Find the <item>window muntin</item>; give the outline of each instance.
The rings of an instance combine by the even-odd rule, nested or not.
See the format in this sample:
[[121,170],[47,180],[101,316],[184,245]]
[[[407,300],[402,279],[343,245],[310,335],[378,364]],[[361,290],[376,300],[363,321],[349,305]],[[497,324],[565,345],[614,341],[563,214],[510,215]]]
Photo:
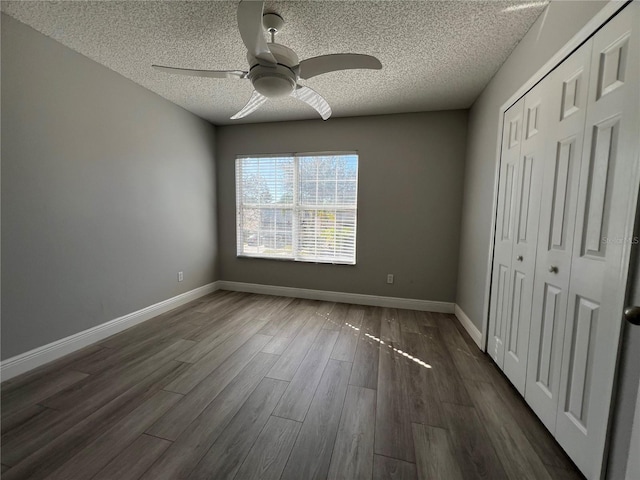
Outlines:
[[237,256],[285,259],[312,262],[355,264],[355,253],[357,222],[357,192],[358,158],[356,153],[286,155],[239,157],[236,161],[237,217]]

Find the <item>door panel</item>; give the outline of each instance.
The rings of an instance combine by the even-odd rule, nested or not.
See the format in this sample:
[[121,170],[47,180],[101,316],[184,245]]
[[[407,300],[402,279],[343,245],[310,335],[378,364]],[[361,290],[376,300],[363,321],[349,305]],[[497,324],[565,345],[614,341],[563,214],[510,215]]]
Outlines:
[[595,340],[596,336],[599,305],[585,298],[576,297],[577,303],[570,326],[572,341],[571,347],[568,353],[569,373],[565,408],[568,415],[574,423],[581,431],[586,432],[586,420],[589,403],[589,393],[591,389],[593,369],[593,355],[595,348]]
[[496,286],[496,293],[495,316],[493,324],[492,335],[496,342],[502,342],[504,327],[508,310],[508,297],[509,275],[510,268],[506,265],[500,264],[496,265],[497,271],[495,286]]
[[556,431],[556,438],[588,479],[601,477],[619,344],[624,299],[640,171],[638,154],[640,150],[640,64],[640,3],[633,2],[596,33],[593,39],[592,67],[588,98],[584,144],[581,168],[569,294],[568,322],[564,337]]
[[523,310],[527,305],[525,287],[526,276],[521,272],[514,270],[513,286],[512,291],[513,292],[511,300],[510,321],[511,325],[508,339],[507,352],[517,361],[522,353],[519,348],[520,330],[521,320],[524,313]]
[[606,254],[606,243],[602,241],[602,233],[607,230],[611,198],[611,185],[616,158],[617,136],[620,117],[615,117],[593,127],[592,155],[589,159],[589,166],[586,180],[587,184],[586,203],[584,207],[584,222],[581,256],[605,258]]
[[529,343],[529,336],[536,254],[541,190],[543,173],[544,141],[550,114],[547,102],[547,84],[541,83],[535,87],[524,97],[523,116],[525,123],[517,171],[517,190],[515,224],[515,233],[511,263],[512,269],[509,299],[509,304],[505,335],[506,342],[503,370],[505,374],[519,391],[524,394],[526,375],[526,367]]
[[549,85],[548,100],[551,109],[548,129],[545,138],[546,150],[540,208],[540,218],[538,232],[538,245],[535,267],[525,398],[532,408],[551,432],[555,431],[558,403],[564,332],[566,321],[568,295],[577,203],[578,187],[583,144],[583,134],[586,111],[592,43],[588,41],[544,80]]
[[584,107],[584,103],[586,88],[584,83],[586,80],[584,70],[580,68],[575,73],[564,80],[562,86],[561,119],[563,120],[585,108]]
[[516,185],[514,180],[516,164],[511,163],[506,164],[506,173],[505,171],[506,178],[504,190],[505,195],[504,200],[504,215],[503,222],[502,239],[510,244],[512,237],[513,211],[515,200],[516,191],[515,189]]
[[534,158],[530,155],[523,157],[521,167],[521,179],[519,199],[518,218],[518,232],[517,243],[521,245],[531,243],[530,232],[528,229],[530,222],[532,213],[530,207],[533,207],[530,196],[532,193],[532,183],[534,175],[533,169],[534,161],[537,162],[540,160]]
[[576,173],[575,156],[576,144],[575,146],[576,136],[557,141],[557,152],[553,166],[553,182],[552,197],[550,215],[548,250],[567,251],[567,231],[569,227],[570,220],[569,209],[571,211],[572,187],[575,187],[573,177]]
[[492,289],[490,307],[488,346],[488,352],[497,364],[502,368],[504,364],[504,351],[507,335],[507,325],[509,318],[511,283],[512,258],[514,241],[518,196],[519,161],[523,130],[523,112],[524,100],[520,100],[505,112],[503,132],[502,150],[496,223],[497,227],[492,274]]
[[625,82],[629,44],[629,40],[632,32],[628,31],[610,45],[602,50],[600,57],[600,62],[598,74],[598,83],[597,100],[623,86]]
[[553,394],[554,376],[558,375],[552,368],[556,364],[559,351],[553,344],[554,340],[559,341],[554,334],[557,328],[558,318],[563,315],[565,310],[561,308],[563,302],[562,289],[546,283],[542,310],[543,314],[540,339],[538,347],[539,354],[535,378],[536,384],[549,398],[553,398]]

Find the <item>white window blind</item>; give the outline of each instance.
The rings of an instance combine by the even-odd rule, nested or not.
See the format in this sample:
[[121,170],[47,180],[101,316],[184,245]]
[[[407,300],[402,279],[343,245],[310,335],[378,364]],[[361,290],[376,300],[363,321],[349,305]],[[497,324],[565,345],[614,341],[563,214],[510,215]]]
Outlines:
[[358,156],[354,153],[339,154],[310,154],[286,156],[263,156],[241,157],[236,160],[237,228],[237,256],[289,259],[298,261],[355,264],[356,246]]

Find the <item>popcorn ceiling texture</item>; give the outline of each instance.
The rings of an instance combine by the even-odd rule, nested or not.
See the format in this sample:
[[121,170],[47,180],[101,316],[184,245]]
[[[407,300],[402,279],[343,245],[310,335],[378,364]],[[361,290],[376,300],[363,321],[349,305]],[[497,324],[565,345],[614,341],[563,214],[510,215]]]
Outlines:
[[[544,2],[462,0],[432,1],[275,1],[266,3],[265,10],[280,13],[286,24],[275,40],[293,49],[301,59],[331,53],[362,53],[377,56],[384,66],[381,71],[352,70],[327,74],[300,82],[318,91],[331,105],[334,116],[353,116],[468,108],[544,9]],[[64,1],[54,2],[26,1],[2,1],[2,11],[76,51],[100,63],[214,124],[248,123],[318,118],[317,114],[305,104],[288,98],[268,102],[260,110],[240,121],[233,121],[228,118],[241,109],[250,96],[252,88],[248,80],[194,78],[157,72],[151,68],[151,64],[200,69],[247,69],[246,52],[237,29],[235,1]],[[509,7],[526,5],[526,8],[504,10]]]

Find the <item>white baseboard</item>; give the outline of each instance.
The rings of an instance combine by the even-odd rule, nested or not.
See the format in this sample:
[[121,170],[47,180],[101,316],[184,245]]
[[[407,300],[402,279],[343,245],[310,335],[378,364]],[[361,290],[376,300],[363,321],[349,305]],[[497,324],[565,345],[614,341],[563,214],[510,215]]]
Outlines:
[[0,365],[0,374],[2,381],[9,379],[52,361],[70,353],[102,340],[110,336],[182,305],[219,289],[218,282],[213,282],[147,307],[75,334],[2,361]]
[[225,281],[217,281],[107,322],[97,326],[5,360],[0,363],[0,378],[4,381],[43,365],[159,315],[195,299],[220,289],[235,291],[345,303],[445,313],[455,313],[477,343],[479,343],[480,333],[466,316],[462,313],[468,324],[458,314],[461,310],[451,302],[444,302],[328,291],[237,282]]
[[467,332],[482,351],[482,333],[460,307],[455,303],[455,315],[458,319]]
[[445,313],[454,313],[454,303],[445,302],[370,295],[298,288],[227,281],[218,281],[218,289],[253,293],[327,301],[394,308]]

